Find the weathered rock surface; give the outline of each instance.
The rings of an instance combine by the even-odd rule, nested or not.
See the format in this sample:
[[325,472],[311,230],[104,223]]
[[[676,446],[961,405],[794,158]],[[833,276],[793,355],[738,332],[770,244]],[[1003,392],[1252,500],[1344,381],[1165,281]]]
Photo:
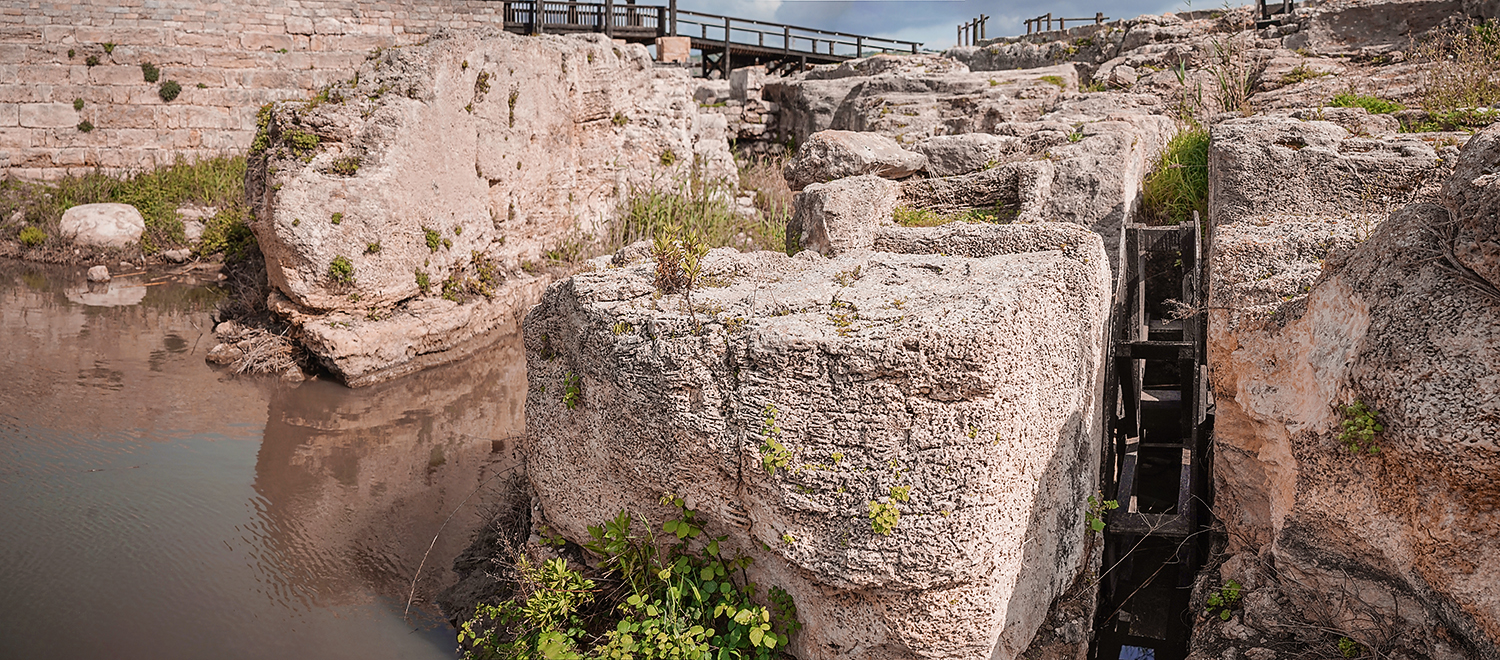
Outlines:
[[868,249],[873,241],[873,230],[882,225],[890,225],[893,212],[899,201],[902,184],[872,175],[839,179],[830,183],[812,184],[794,197],[794,211],[787,229],[788,252],[807,249],[829,256],[860,249]]
[[735,175],[720,115],[699,115],[685,71],[655,68],[643,48],[613,44],[601,36],[521,37],[493,30],[438,36],[421,46],[388,50],[364,64],[355,80],[330,87],[323,102],[279,104],[268,116],[250,166],[249,191],[256,208],[254,230],[262,248],[280,312],[296,321],[302,341],[331,369],[351,384],[368,384],[467,352],[462,345],[519,316],[539,293],[545,278],[535,266],[549,250],[567,251],[612,231],[620,202],[631,188],[683,176],[695,165],[708,176]]
[[109,282],[112,278],[110,273],[107,267],[103,265],[97,265],[89,268],[86,275],[89,282]]
[[[1500,533],[1494,515],[1500,471],[1500,380],[1500,296],[1484,277],[1472,277],[1443,257],[1463,251],[1464,240],[1493,240],[1492,219],[1500,208],[1489,187],[1500,129],[1488,129],[1466,147],[1439,195],[1436,155],[1421,143],[1343,137],[1343,129],[1318,122],[1229,122],[1214,128],[1211,154],[1213,241],[1210,259],[1209,359],[1216,397],[1215,458],[1216,503],[1234,552],[1258,551],[1275,567],[1289,606],[1320,626],[1338,631],[1380,653],[1443,657],[1495,657],[1500,650],[1500,602],[1490,567],[1500,560]],[[1376,451],[1351,451],[1340,435],[1347,407],[1357,400],[1377,412]],[[1263,635],[1247,617],[1243,636]]]
[[145,228],[144,220],[139,211],[129,204],[111,203],[94,203],[74,206],[64,211],[59,227],[62,233],[85,245],[121,248],[139,242]]
[[1020,139],[1010,136],[1002,136],[985,133],[967,133],[967,134],[936,136],[925,139],[912,146],[911,150],[927,157],[926,171],[933,176],[942,177],[973,173],[1006,161],[1019,151],[1025,153]]
[[922,154],[906,150],[890,138],[875,133],[834,130],[815,133],[800,146],[794,159],[786,166],[785,175],[792,190],[797,191],[815,183],[823,183],[841,178],[870,174],[890,179],[904,178],[922,169],[926,164],[926,158]]
[[[1027,647],[1052,602],[1079,573],[1085,553],[1085,498],[1096,489],[1104,337],[1110,282],[1100,238],[1074,225],[897,229],[888,244],[925,253],[855,252],[836,258],[714,250],[705,261],[705,278],[725,285],[693,291],[694,318],[687,315],[682,294],[655,297],[653,262],[641,262],[583,273],[552,285],[524,322],[529,374],[527,466],[546,524],[574,541],[589,538],[585,526],[626,510],[650,525],[667,512],[656,504],[663,493],[675,493],[699,511],[708,535],[729,534],[729,547],[754,557],[749,579],[792,593],[804,626],[791,649],[799,658],[1015,658]],[[787,466],[771,475],[762,467],[761,448],[770,433],[792,452]],[[896,505],[902,516],[888,537],[871,530],[870,504]],[[577,407],[569,410],[562,398],[570,378],[578,378]],[[892,499],[896,486],[910,487],[910,501]]]

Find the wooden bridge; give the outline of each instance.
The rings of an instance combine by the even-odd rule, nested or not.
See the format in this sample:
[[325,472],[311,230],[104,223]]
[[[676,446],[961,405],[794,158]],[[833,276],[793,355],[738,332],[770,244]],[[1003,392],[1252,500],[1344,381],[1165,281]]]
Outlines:
[[833,63],[883,52],[916,52],[921,43],[851,34],[677,9],[676,0],[665,6],[637,5],[632,2],[561,2],[504,0],[504,24],[507,31],[525,34],[557,34],[596,32],[634,43],[652,43],[659,37],[690,37],[692,48],[701,51],[704,74],[717,69],[726,76],[733,67],[772,62],[778,66]]

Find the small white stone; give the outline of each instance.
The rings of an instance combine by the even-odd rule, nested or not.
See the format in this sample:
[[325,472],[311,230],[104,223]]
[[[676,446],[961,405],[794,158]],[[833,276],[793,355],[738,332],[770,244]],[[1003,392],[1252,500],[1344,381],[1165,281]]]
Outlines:
[[90,282],[107,282],[111,280],[111,276],[106,266],[102,265],[98,265],[90,268],[87,272],[87,277]]

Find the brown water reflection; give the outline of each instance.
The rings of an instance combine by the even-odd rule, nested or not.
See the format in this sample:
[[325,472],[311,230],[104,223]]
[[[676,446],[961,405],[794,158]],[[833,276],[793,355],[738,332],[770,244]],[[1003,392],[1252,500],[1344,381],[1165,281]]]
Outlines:
[[472,359],[360,391],[317,380],[296,385],[226,377],[204,365],[217,293],[209,286],[142,275],[90,290],[79,271],[0,262],[0,595],[0,657],[196,658],[200,657],[451,658],[452,633],[401,621],[409,582],[435,534],[439,535],[416,591],[421,603],[453,580],[448,568],[473,531],[486,483],[518,462],[514,442],[523,425],[524,357],[517,339],[506,340]]

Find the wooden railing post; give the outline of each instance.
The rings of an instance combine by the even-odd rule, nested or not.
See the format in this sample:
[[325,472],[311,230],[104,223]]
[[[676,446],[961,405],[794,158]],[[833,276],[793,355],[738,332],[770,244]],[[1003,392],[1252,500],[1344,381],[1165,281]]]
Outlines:
[[538,14],[540,10],[540,0],[533,0],[530,4],[530,11],[528,16],[529,20],[528,34],[541,34],[542,26],[538,18]]
[[856,36],[856,58],[863,58],[863,36]]
[[670,0],[669,7],[669,11],[670,15],[669,20],[670,21],[668,35],[671,36],[678,36],[678,26],[677,21],[678,19],[677,0]]
[[1052,31],[1053,27],[1052,28],[1053,22],[1052,15],[1049,11],[1049,13],[1045,14],[1047,28],[1047,31]]
[[731,56],[730,51],[731,43],[731,19],[728,17],[724,17],[724,38],[723,43],[724,51],[722,69],[724,80],[728,80],[731,68]]
[[980,14],[979,37],[980,40],[985,40],[987,37],[987,21],[989,17],[986,15]]
[[1095,23],[1097,25],[1102,25],[1104,19],[1104,15],[1100,12],[1096,12]]
[[[614,7],[613,0],[605,0],[604,4],[603,29],[606,35],[612,39],[614,35]],[[633,0],[628,1],[633,3]]]
[[783,50],[784,56],[789,55],[791,48],[791,43],[790,26],[783,26],[783,43],[784,45]]

